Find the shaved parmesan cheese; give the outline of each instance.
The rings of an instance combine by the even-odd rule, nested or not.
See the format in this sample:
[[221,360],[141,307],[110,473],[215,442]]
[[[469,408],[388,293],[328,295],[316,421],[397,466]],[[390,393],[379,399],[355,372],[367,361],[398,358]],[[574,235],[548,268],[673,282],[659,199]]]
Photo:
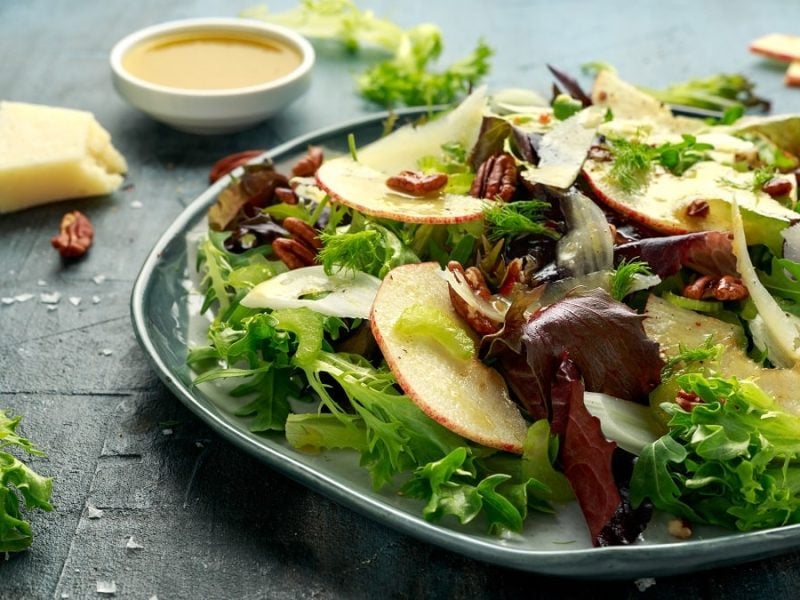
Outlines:
[[784,257],[795,262],[800,262],[800,222],[783,230],[781,233],[785,240],[784,253]]
[[324,315],[340,317],[361,318],[368,318],[373,301],[381,282],[377,277],[361,272],[354,273],[342,271],[327,276],[322,266],[311,266],[289,271],[267,280],[254,287],[240,303],[247,308],[265,308],[276,309],[305,307]]
[[733,238],[733,249],[737,259],[737,268],[763,322],[763,328],[759,328],[764,345],[769,351],[769,358],[776,366],[788,368],[794,366],[800,358],[800,330],[796,322],[784,312],[759,280],[748,254],[743,223],[740,215],[736,198],[733,198],[731,204],[731,217]]
[[533,183],[539,183],[561,189],[565,189],[571,186],[577,177],[594,140],[597,128],[603,119],[606,110],[596,107],[588,107],[556,125],[542,137],[538,151],[540,158],[539,166],[523,171],[523,177]]
[[465,301],[472,308],[489,319],[499,324],[503,322],[509,305],[503,296],[498,296],[491,302],[477,295],[466,280],[461,274],[448,269],[439,272],[442,277],[447,281],[453,291]]

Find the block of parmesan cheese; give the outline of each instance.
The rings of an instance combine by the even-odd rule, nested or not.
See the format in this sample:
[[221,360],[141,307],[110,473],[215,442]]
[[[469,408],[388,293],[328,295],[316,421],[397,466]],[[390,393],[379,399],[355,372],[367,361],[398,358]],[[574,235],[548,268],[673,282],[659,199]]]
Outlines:
[[97,122],[92,114],[85,111],[14,102],[0,102],[0,213],[10,212],[57,200],[107,194],[118,188],[127,169],[125,158],[112,146],[110,134]]

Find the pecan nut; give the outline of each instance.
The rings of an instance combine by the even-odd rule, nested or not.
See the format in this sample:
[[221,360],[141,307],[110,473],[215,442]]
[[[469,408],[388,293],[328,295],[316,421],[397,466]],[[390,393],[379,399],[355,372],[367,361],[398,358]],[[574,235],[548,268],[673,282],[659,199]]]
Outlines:
[[[500,325],[481,312],[463,298],[448,284],[449,296],[453,307],[457,314],[462,317],[467,324],[472,330],[481,335],[487,335],[495,333],[500,330]],[[447,266],[448,270],[454,273],[456,276],[466,280],[472,290],[476,295],[480,295],[480,291],[473,288],[474,277],[470,280],[463,266],[456,261],[450,261]]]
[[322,243],[319,238],[316,230],[304,221],[295,217],[288,217],[283,220],[282,225],[292,237],[296,239],[306,246],[310,248],[314,251],[319,251],[322,247]]
[[245,164],[257,157],[263,154],[265,150],[258,149],[254,150],[249,150],[231,154],[219,159],[212,167],[209,173],[209,183],[213,183],[229,173],[236,168]]
[[296,205],[298,202],[298,198],[293,189],[289,187],[277,187],[274,191],[275,197],[281,202],[290,205]]
[[710,206],[706,200],[698,199],[694,199],[686,206],[685,213],[687,217],[699,218],[703,218],[707,217],[710,210]]
[[762,191],[774,198],[785,196],[791,192],[792,188],[791,182],[787,179],[779,177],[773,177],[762,185]]
[[740,278],[731,275],[727,275],[720,277],[714,277],[706,275],[700,277],[692,283],[686,286],[683,291],[683,296],[691,299],[698,300],[713,298],[720,301],[735,301],[742,300],[748,297],[748,290]]
[[390,177],[386,180],[386,184],[390,189],[416,196],[422,196],[430,194],[439,190],[447,184],[448,180],[447,174],[443,173],[439,173],[425,174],[419,171],[406,170]]
[[514,157],[507,153],[501,153],[487,158],[479,167],[469,192],[471,196],[478,198],[510,200],[516,191],[518,175],[518,169]]
[[308,150],[307,154],[298,161],[292,168],[292,175],[299,177],[309,177],[313,176],[321,165],[324,157],[322,149],[316,146],[311,146]]
[[316,261],[316,254],[308,247],[298,240],[289,238],[277,238],[272,243],[272,249],[275,254],[290,270],[313,265]]
[[690,522],[681,517],[670,519],[667,525],[667,530],[670,535],[679,539],[687,539],[691,538],[693,531]]
[[91,223],[87,217],[78,211],[73,211],[67,213],[62,217],[59,234],[51,239],[52,246],[57,249],[62,257],[69,258],[76,258],[84,255],[92,244],[94,233],[94,229]]
[[746,287],[743,283],[741,279],[730,275],[725,275],[719,279],[712,293],[717,300],[724,301],[735,301],[742,300],[748,297],[749,293]]

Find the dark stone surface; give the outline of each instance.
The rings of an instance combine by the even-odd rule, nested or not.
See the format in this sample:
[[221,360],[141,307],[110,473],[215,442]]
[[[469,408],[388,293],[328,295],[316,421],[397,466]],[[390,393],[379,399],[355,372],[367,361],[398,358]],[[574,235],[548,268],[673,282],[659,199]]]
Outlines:
[[[35,299],[0,308],[0,406],[25,417],[21,429],[47,451],[47,457],[31,461],[42,473],[55,476],[54,512],[32,514],[36,538],[32,550],[0,560],[0,598],[95,598],[97,581],[116,581],[118,598],[467,598],[566,597],[733,598],[794,597],[800,577],[800,553],[681,577],[662,578],[642,593],[633,582],[584,582],[538,576],[477,562],[395,533],[296,484],[218,438],[184,408],[155,377],[133,335],[128,308],[130,290],[143,259],[168,223],[205,188],[208,168],[220,156],[243,149],[271,147],[294,136],[375,110],[353,94],[350,75],[368,62],[337,49],[321,51],[314,86],[308,95],[270,122],[238,135],[199,137],[175,132],[133,111],[114,94],[106,59],[114,42],[136,28],[173,18],[236,14],[248,1],[194,0],[166,4],[157,0],[86,2],[59,0],[2,0],[0,8],[0,98],[93,110],[130,163],[126,186],[109,198],[73,201],[0,216],[0,297],[33,292]],[[447,61],[464,55],[481,35],[497,50],[490,82],[493,87],[534,86],[547,92],[546,61],[575,73],[582,62],[602,59],[615,64],[626,78],[651,85],[724,71],[741,71],[752,77],[780,112],[798,108],[797,92],[783,88],[781,70],[746,53],[749,39],[770,31],[791,30],[800,15],[797,2],[645,2],[570,0],[558,2],[363,2],[407,26],[427,19],[443,26]],[[88,214],[98,230],[94,249],[81,261],[62,262],[48,244],[64,211],[75,207]],[[63,297],[54,312],[38,301],[40,291],[59,291]],[[102,518],[89,519],[88,505],[102,509]],[[125,549],[130,536],[142,549]],[[292,5],[286,1],[270,4],[276,10]],[[82,298],[76,307],[68,297]]]

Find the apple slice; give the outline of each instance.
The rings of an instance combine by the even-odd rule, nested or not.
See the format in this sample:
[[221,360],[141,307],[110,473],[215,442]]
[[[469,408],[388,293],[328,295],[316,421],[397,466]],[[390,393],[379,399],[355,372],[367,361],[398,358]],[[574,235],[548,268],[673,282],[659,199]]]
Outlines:
[[789,66],[785,74],[784,79],[784,84],[791,86],[800,86],[800,59],[792,61]]
[[[740,173],[728,166],[711,161],[700,162],[681,176],[677,176],[659,167],[651,174],[648,187],[637,192],[625,192],[609,178],[613,163],[588,160],[584,165],[584,176],[598,199],[619,213],[654,230],[667,234],[677,234],[708,230],[731,230],[730,207],[731,200],[735,197],[740,205],[760,215],[789,222],[797,219],[797,213],[785,207],[764,192],[752,190],[753,174],[746,172]],[[689,207],[695,201],[706,201],[709,211],[703,216],[689,216]],[[796,189],[792,188],[791,197],[796,197]],[[795,186],[793,178],[787,178]]]
[[333,201],[343,204],[370,216],[405,222],[439,224],[457,223],[481,219],[487,201],[469,196],[438,192],[427,196],[413,196],[390,189],[385,183],[389,174],[360,162],[353,161],[350,157],[341,157],[324,162],[317,172],[317,184],[328,193]]
[[424,336],[412,336],[395,327],[406,309],[419,305],[439,311],[448,319],[461,324],[477,348],[477,337],[463,322],[452,307],[446,282],[437,263],[420,263],[401,266],[391,271],[383,281],[373,305],[370,321],[373,334],[400,386],[424,413],[450,430],[474,442],[521,455],[528,425],[515,403],[511,400],[504,380],[497,372],[480,361],[475,355],[467,359],[455,357],[434,340]]
[[751,42],[749,49],[751,52],[765,56],[780,61],[791,61],[800,60],[800,36],[776,33],[772,33],[763,36]]
[[459,143],[467,150],[471,149],[477,140],[486,107],[486,91],[483,87],[476,90],[451,112],[419,126],[408,125],[377,141],[358,149],[356,162],[348,155],[327,161],[317,171],[317,182],[330,196],[332,201],[342,203],[368,215],[405,222],[443,224],[481,219],[485,202],[472,197],[441,192],[419,197],[405,194],[392,190],[385,185],[386,178],[406,170],[416,170],[418,160],[424,156],[441,156],[443,144]]
[[789,369],[765,368],[756,363],[745,354],[746,340],[740,327],[719,320],[715,318],[678,307],[661,298],[650,296],[646,306],[646,318],[642,324],[648,337],[659,343],[661,351],[667,359],[680,353],[681,347],[692,348],[702,345],[711,336],[713,343],[723,344],[724,350],[717,369],[721,377],[753,378],[760,387],[774,398],[783,409],[793,414],[800,415],[800,399],[797,394],[797,390],[800,386],[800,366]]

